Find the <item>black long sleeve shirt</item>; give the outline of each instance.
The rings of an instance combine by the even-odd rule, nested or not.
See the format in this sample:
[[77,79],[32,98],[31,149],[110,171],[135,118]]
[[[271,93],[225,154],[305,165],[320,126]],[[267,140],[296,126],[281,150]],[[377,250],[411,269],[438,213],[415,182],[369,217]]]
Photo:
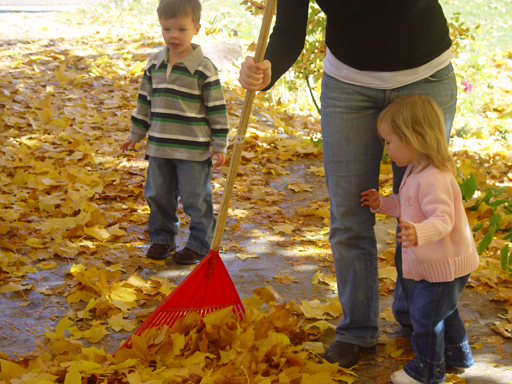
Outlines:
[[[326,34],[326,45],[335,57],[345,64],[358,70],[386,72],[410,69],[424,65],[437,57],[450,48],[451,44],[447,22],[438,0],[316,0],[327,17]],[[293,65],[304,47],[308,17],[309,0],[278,0],[277,7],[276,22],[264,57],[272,62],[272,80],[269,88]]]

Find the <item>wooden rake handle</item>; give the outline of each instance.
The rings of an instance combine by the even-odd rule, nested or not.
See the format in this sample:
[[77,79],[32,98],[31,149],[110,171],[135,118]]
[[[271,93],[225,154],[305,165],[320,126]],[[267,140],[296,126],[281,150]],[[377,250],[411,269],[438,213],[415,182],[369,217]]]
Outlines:
[[[229,167],[217,220],[216,226],[211,246],[211,250],[218,251],[220,246],[231,198],[244,144],[247,128],[254,99],[256,92],[252,91],[247,91],[245,97],[232,153]],[[277,0],[267,0],[258,39],[254,60],[257,64],[263,60],[272,19],[276,9]]]

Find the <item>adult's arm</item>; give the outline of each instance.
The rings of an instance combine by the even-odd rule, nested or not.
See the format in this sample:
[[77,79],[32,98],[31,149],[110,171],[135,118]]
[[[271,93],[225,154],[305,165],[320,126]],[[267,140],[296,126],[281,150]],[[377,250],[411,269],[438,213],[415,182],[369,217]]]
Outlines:
[[272,74],[270,84],[263,90],[265,91],[272,87],[275,83],[284,73],[288,71],[298,58],[304,47],[308,17],[309,4],[309,0],[278,0],[277,4],[276,21],[263,59],[270,60]]

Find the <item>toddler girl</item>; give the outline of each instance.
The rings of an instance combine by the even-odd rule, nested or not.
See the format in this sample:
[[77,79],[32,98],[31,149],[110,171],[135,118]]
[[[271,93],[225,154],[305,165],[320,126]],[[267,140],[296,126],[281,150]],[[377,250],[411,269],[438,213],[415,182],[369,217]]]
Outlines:
[[374,189],[362,192],[361,205],[368,205],[372,211],[400,218],[398,240],[403,246],[402,256],[404,277],[415,280],[412,290],[406,293],[413,329],[411,343],[415,356],[403,369],[392,374],[391,381],[395,384],[444,383],[446,367],[461,372],[474,363],[464,324],[457,309],[458,300],[464,289],[470,273],[476,269],[479,263],[476,249],[463,205],[461,192],[454,176],[456,168],[446,142],[443,116],[440,108],[429,96],[413,95],[397,99],[384,109],[378,118],[377,129],[392,160],[399,166],[408,166],[397,196],[383,197]]

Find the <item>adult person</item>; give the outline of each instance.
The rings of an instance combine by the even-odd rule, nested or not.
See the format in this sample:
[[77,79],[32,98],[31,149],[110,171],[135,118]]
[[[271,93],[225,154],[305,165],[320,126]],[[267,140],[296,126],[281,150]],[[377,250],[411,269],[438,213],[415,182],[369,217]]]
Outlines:
[[[451,62],[451,41],[446,19],[438,0],[369,0],[365,1],[315,0],[327,17],[325,41],[328,49],[324,60],[321,97],[321,120],[325,174],[330,200],[331,223],[329,236],[337,280],[339,299],[343,308],[343,318],[336,329],[335,340],[326,351],[325,358],[344,367],[352,366],[359,362],[361,350],[376,345],[378,335],[379,292],[374,214],[358,204],[360,194],[369,189],[378,189],[380,165],[384,146],[377,134],[376,123],[380,112],[397,97],[413,94],[425,94],[433,98],[442,108],[445,122],[447,140],[450,134],[456,107],[456,83]],[[275,23],[263,61],[255,64],[253,58],[247,57],[241,67],[239,81],[245,89],[255,91],[268,90],[293,65],[303,48],[306,34],[309,0],[278,0]],[[398,243],[395,258],[398,273],[393,310],[396,319],[405,327],[412,327],[405,298],[409,296],[415,281],[402,278],[401,247]],[[405,169],[393,164],[394,180],[393,192],[397,194]]]

